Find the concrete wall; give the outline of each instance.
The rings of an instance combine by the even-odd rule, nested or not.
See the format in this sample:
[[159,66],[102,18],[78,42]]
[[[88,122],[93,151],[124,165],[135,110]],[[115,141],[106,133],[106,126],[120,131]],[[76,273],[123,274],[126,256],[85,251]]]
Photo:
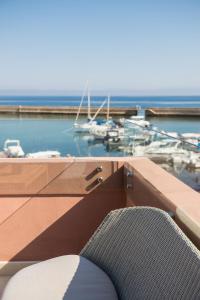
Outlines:
[[[17,114],[53,114],[72,115],[76,115],[78,110],[78,106],[73,106],[75,107],[69,106],[70,107],[65,106],[61,107],[41,106],[24,106],[18,105],[20,106],[0,106],[0,113],[5,113],[12,114],[10,113]],[[121,107],[115,108],[111,107],[110,110],[110,115],[123,116],[127,116],[136,115],[137,113],[137,109],[133,107],[134,108],[125,108]],[[83,107],[82,109],[81,107],[80,115],[84,115],[86,116],[88,112],[87,108]],[[102,115],[106,115],[107,113],[107,108],[102,108],[99,114]],[[94,116],[98,108],[91,107],[91,112]]]
[[149,108],[145,110],[146,117],[147,116],[154,117],[158,116],[163,117],[200,117],[200,108]]

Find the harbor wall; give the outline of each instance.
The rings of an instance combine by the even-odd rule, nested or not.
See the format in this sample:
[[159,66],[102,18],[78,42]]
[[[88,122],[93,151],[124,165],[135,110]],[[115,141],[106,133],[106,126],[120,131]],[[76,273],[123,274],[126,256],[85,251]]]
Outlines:
[[145,110],[145,115],[148,117],[200,117],[200,108],[149,108]]
[[[76,115],[78,110],[78,106],[38,106],[24,106],[18,105],[20,106],[0,106],[0,114],[50,114],[63,115]],[[146,117],[200,117],[200,108],[146,108],[145,113]],[[115,116],[127,116],[137,115],[138,107],[131,107],[127,108],[121,107],[110,107],[110,115]],[[82,107],[79,115],[86,116],[87,114],[87,107]],[[107,108],[102,108],[99,115],[107,115]],[[98,108],[91,108],[91,114],[94,115]]]
[[[55,107],[45,106],[0,106],[0,114],[46,114],[75,115],[77,114],[78,108],[77,106],[64,106],[60,107],[53,106]],[[110,108],[110,115],[117,116],[126,116],[137,115],[137,108],[122,108],[118,107],[120,108]],[[84,108],[81,108],[80,115],[87,115],[88,111],[86,107],[82,107]],[[102,108],[99,114],[100,115],[106,115],[107,113],[107,108]],[[93,116],[96,112],[98,108],[91,108],[91,113]]]

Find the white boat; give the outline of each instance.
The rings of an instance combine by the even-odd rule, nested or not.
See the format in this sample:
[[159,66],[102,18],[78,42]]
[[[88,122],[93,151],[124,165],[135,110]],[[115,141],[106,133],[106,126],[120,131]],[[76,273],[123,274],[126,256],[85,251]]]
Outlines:
[[[75,132],[79,133],[84,132],[89,132],[90,127],[94,124],[95,124],[95,122],[91,117],[90,98],[90,94],[88,86],[88,83],[87,83],[81,99],[80,103],[76,117],[74,124],[74,128]],[[85,123],[79,123],[78,120],[85,96],[85,92],[87,88],[87,106],[88,110],[87,117],[87,122]]]
[[200,133],[182,133],[181,136],[182,138],[187,139],[200,139]]
[[91,127],[89,132],[94,138],[99,139],[104,139],[106,137],[109,130],[116,129],[116,127],[112,120],[108,121],[99,125],[97,124]]
[[140,127],[145,128],[149,127],[150,126],[150,122],[145,120],[145,116],[142,116],[138,115],[136,116],[132,116],[128,119],[124,119],[124,125],[129,125],[127,126],[131,125]]
[[95,137],[93,138],[100,139],[104,139],[107,135],[108,130],[110,130],[118,127],[117,126],[112,120],[111,120],[109,116],[110,104],[110,97],[108,96],[107,100],[105,100],[107,103],[107,116],[105,122],[103,119],[101,123],[97,123],[90,128],[89,133]]
[[187,155],[188,153],[188,151],[184,149],[183,148],[182,142],[178,140],[168,139],[161,141],[156,141],[147,146],[139,146],[133,147],[133,153],[138,156],[148,155],[153,156],[168,156],[174,154],[183,154]]
[[180,135],[181,138],[183,142],[187,145],[192,146],[192,148],[196,148],[196,149],[200,148],[200,134],[196,133],[184,133]]
[[[151,144],[153,144],[152,142],[148,147],[147,145],[146,153],[151,154],[157,154],[166,155],[178,153],[186,154],[187,152],[187,150],[183,149],[183,145],[181,141],[177,140],[173,140],[167,139],[165,140],[160,142],[160,145],[158,145],[155,147],[156,146]],[[155,143],[157,142],[153,142]]]
[[105,138],[104,137],[104,142],[118,142],[124,139],[124,128],[113,128],[115,129],[111,129],[107,131],[107,134]]
[[28,158],[57,158],[61,156],[60,152],[56,151],[52,151],[46,150],[48,151],[41,151],[33,153],[30,153],[25,156]]
[[172,161],[173,165],[182,164],[182,165],[184,164],[188,166],[188,167],[195,168],[200,168],[200,153],[196,153],[192,151],[189,151],[187,155],[178,155],[176,154],[172,155]]
[[187,164],[191,167],[196,168],[200,168],[200,153],[198,153],[190,152],[189,159],[189,164]]
[[20,144],[20,141],[19,140],[15,140],[7,139],[4,143],[4,153],[7,157],[16,158],[24,157],[25,154]]
[[170,138],[179,139],[180,138],[180,134],[176,132],[160,131],[162,132],[160,132],[163,138]]
[[183,142],[187,144],[191,144],[189,145],[194,146],[197,148],[199,147],[200,149],[200,140],[196,138],[197,139],[193,138],[188,138],[190,139],[184,139]]
[[106,126],[102,125],[96,125],[92,127],[91,126],[89,133],[96,139],[104,139],[105,135],[106,136],[108,129],[109,128],[105,125]]
[[78,121],[81,109],[84,100],[85,94],[85,90],[82,96],[81,100],[76,117],[74,124],[74,128],[75,132],[80,133],[88,133],[92,127],[99,124],[98,120],[96,120],[96,118],[100,111],[102,109],[106,102],[107,102],[108,108],[107,113],[107,117],[108,119],[110,98],[108,96],[108,100],[105,99],[97,110],[93,117],[91,115],[91,104],[90,93],[88,87],[88,83],[86,87],[87,89],[87,109],[88,107],[87,116],[87,122],[83,123],[79,123]]
[[88,120],[88,122],[82,124],[76,123],[74,123],[74,128],[77,133],[87,133],[91,130],[89,129],[94,126],[95,124],[96,126],[96,121]]
[[196,155],[196,157],[192,158],[191,161],[192,166],[196,169],[199,169],[200,167],[200,154],[199,153],[194,153],[199,155]]

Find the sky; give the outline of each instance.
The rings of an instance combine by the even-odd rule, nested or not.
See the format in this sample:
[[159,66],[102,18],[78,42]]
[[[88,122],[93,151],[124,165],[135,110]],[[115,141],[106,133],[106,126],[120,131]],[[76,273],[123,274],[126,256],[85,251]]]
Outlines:
[[41,0],[0,0],[0,94],[79,94],[83,89],[87,80],[94,93],[106,93],[134,95],[200,95],[200,0],[194,0]]

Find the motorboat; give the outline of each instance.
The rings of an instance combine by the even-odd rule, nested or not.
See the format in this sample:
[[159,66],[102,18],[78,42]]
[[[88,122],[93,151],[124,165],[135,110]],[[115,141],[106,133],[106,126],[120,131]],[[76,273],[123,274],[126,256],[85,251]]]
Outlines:
[[197,153],[192,151],[188,151],[188,153],[180,155],[181,154],[173,154],[171,157],[170,161],[171,161],[173,165],[185,165],[190,168],[194,168],[196,169],[200,168],[200,153]]
[[3,148],[5,156],[13,158],[19,158],[24,157],[25,154],[20,144],[20,141],[18,140],[7,139],[4,143],[4,150]]
[[33,153],[29,153],[25,156],[28,158],[57,158],[61,156],[60,152],[56,151],[46,150],[48,151],[41,151]]
[[188,157],[185,158],[185,160],[187,163],[188,167],[194,168],[195,169],[199,169],[200,167],[200,153],[196,153],[192,151],[190,151]]
[[124,122],[124,126],[132,126],[144,128],[148,128],[150,126],[150,122],[145,120],[145,117],[143,116],[136,115],[138,116],[132,116],[128,119],[125,119]]
[[182,133],[181,136],[183,139],[200,139],[200,133]]
[[80,133],[89,133],[90,129],[95,125],[97,124],[97,122],[93,120],[89,119],[88,120],[86,123],[74,123],[74,128],[75,132]]
[[160,141],[154,142],[152,142],[148,147],[147,145],[146,150],[145,152],[149,154],[158,154],[167,155],[177,153],[181,153],[186,154],[187,152],[187,150],[183,149],[183,144],[182,142],[178,140],[174,140],[166,139],[166,140],[159,142]]
[[106,150],[109,152],[114,151],[121,151],[120,147],[127,143],[127,139],[125,135],[124,134],[124,128],[115,128],[107,131],[107,135],[105,137],[103,141],[106,146]]
[[164,138],[168,138],[166,139],[170,138],[179,139],[180,138],[180,134],[176,132],[173,132],[163,131],[163,129],[160,133],[160,137]]
[[132,146],[132,151],[133,155],[138,156],[143,156],[147,155],[154,156],[169,156],[173,154],[182,154],[187,155],[188,153],[188,151],[183,148],[183,144],[181,141],[173,139],[164,139],[166,140],[159,141],[155,141],[146,146]]
[[196,153],[191,151],[189,155],[189,159],[188,166],[193,168],[198,169],[200,168],[200,153]]
[[115,143],[123,140],[124,138],[124,128],[112,128],[114,129],[110,128],[112,129],[108,130],[106,136],[104,138],[104,142],[113,142]]

